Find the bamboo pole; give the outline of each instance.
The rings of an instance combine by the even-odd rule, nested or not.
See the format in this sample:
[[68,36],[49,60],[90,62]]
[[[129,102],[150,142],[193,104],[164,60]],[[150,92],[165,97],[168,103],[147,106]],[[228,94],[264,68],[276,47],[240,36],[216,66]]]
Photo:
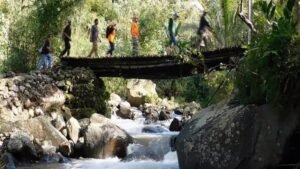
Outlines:
[[[254,0],[248,0],[248,19],[251,23],[252,21],[252,13],[253,15],[252,5]],[[252,36],[252,31],[250,27],[248,30],[248,44],[252,43],[251,42]]]

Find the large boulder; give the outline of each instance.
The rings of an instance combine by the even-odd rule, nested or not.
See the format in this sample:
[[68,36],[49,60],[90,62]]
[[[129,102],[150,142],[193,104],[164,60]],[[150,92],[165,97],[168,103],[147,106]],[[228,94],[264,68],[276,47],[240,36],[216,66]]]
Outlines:
[[277,164],[280,160],[280,156],[283,150],[283,147],[287,139],[298,122],[299,114],[287,112],[285,113],[285,118],[282,118],[282,113],[268,105],[259,107],[255,106],[238,106],[234,107],[226,106],[215,109],[211,107],[197,114],[184,126],[176,140],[176,148],[178,156],[180,168],[185,169],[197,169],[201,168],[210,169],[254,169],[271,167]]
[[17,129],[23,131],[25,131],[34,137],[34,138],[51,141],[52,145],[58,148],[60,144],[68,140],[51,124],[50,119],[40,116],[42,117],[39,117],[23,121],[19,121],[14,123],[10,122],[6,122],[2,121],[0,127],[0,133],[9,133],[14,131]]
[[73,117],[71,117],[67,122],[67,129],[69,138],[72,140],[74,144],[76,144],[79,138],[79,135],[81,127],[78,121]]
[[127,98],[130,104],[134,106],[136,106],[143,105],[146,101],[146,99],[154,100],[159,97],[158,96],[156,92],[156,84],[149,80],[133,79],[135,80],[129,80],[127,86]]
[[31,136],[27,133],[23,131],[17,130],[12,133],[9,139],[5,140],[3,145],[4,149],[4,151],[11,153],[18,159],[24,161],[32,161],[37,160],[38,156],[36,149],[33,142],[33,137]]
[[116,107],[120,104],[122,100],[120,96],[114,93],[111,93],[110,96],[110,100],[109,98],[108,104],[112,106],[112,107]]
[[98,123],[92,122],[95,121],[91,119],[91,123],[86,130],[84,134],[84,144],[83,148],[84,152],[84,157],[95,158],[103,158],[116,156],[120,158],[124,158],[127,154],[127,148],[128,144],[132,143],[134,139],[123,130],[109,121],[107,120],[100,120],[103,122]]

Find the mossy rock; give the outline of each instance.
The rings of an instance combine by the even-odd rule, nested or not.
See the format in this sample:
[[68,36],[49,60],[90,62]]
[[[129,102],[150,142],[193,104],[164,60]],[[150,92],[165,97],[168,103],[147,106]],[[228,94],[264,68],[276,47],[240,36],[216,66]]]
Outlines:
[[[107,111],[106,101],[109,97],[109,93],[107,91],[104,83],[102,79],[96,77],[92,70],[84,68],[75,68],[73,69],[61,69],[56,71],[56,76],[51,74],[57,81],[64,81],[65,86],[64,86],[59,89],[64,90],[66,97],[66,106],[73,110],[82,109],[91,110],[95,110],[97,113],[108,116]],[[81,118],[81,115],[77,116]]]
[[76,118],[77,119],[90,118],[91,115],[95,113],[96,113],[98,112],[94,109],[90,108],[81,108],[77,109],[73,109],[71,110],[72,114],[72,116]]

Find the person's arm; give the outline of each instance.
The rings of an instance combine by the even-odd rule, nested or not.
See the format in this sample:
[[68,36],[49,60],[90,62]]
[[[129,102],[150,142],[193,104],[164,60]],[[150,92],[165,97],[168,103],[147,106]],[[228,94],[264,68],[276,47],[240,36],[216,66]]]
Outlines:
[[95,32],[96,31],[98,36],[97,37],[97,41],[101,42],[100,36],[98,28],[95,28]]
[[64,36],[67,38],[71,41],[71,39],[65,31]]

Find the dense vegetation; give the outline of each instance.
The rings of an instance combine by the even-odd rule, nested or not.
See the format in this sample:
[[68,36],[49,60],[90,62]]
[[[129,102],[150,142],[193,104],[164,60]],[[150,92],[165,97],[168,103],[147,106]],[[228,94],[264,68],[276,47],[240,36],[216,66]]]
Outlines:
[[[167,22],[174,12],[178,12],[180,16],[178,33],[180,42],[178,46],[182,49],[190,48],[195,39],[200,17],[199,4],[203,5],[208,14],[208,20],[213,29],[208,49],[213,49],[246,44],[248,28],[237,16],[238,2],[234,0],[123,0],[116,1],[100,0],[70,0],[66,1],[56,0],[0,0],[0,72],[10,71],[25,72],[35,69],[38,57],[38,52],[43,40],[48,34],[52,35],[53,52],[55,57],[59,54],[63,47],[61,32],[68,19],[72,20],[72,56],[86,56],[91,48],[88,38],[89,28],[95,18],[99,18],[99,24],[101,36],[100,52],[103,57],[108,47],[105,37],[105,29],[108,23],[113,20],[117,23],[116,57],[131,54],[130,22],[133,15],[138,15],[141,34],[141,54],[148,55],[163,53],[168,45]],[[198,101],[204,106],[220,101],[233,93],[234,88],[238,88],[238,98],[244,103],[263,103],[277,101],[282,95],[288,86],[294,83],[299,76],[299,40],[295,17],[295,0],[281,1],[269,1],[257,0],[254,6],[254,18],[253,22],[258,31],[253,36],[253,40],[245,57],[237,70],[218,72],[214,72],[210,74],[169,81],[157,81],[158,91],[162,96],[173,97],[183,101]],[[110,90],[125,96],[125,90],[118,87],[127,82],[123,79],[104,79]],[[247,2],[244,0],[243,11],[247,16]]]
[[300,40],[296,25],[297,25],[297,19],[295,13],[295,0],[289,0],[287,1],[279,1],[278,3],[261,1],[257,2],[255,6],[258,11],[255,16],[256,25],[259,29],[259,32],[254,36],[254,40],[250,46],[245,58],[241,62],[239,70],[237,73],[237,86],[239,90],[239,99],[244,103],[256,103],[260,104],[267,103],[277,103],[286,100],[287,95],[286,94],[288,90],[289,90],[299,82],[300,62]]

